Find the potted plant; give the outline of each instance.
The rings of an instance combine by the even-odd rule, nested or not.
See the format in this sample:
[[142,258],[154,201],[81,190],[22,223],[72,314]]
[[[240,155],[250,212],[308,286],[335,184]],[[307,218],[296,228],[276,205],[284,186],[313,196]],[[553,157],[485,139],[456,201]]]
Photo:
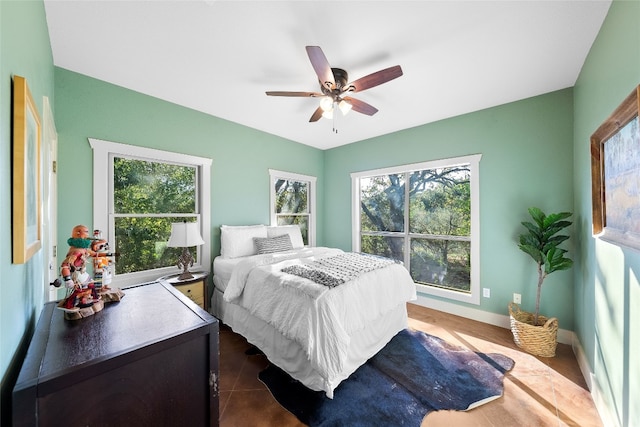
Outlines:
[[573,213],[567,212],[554,213],[547,215],[539,208],[531,207],[528,211],[534,222],[525,221],[521,224],[526,228],[526,232],[520,235],[518,247],[533,258],[537,265],[538,275],[535,313],[526,313],[513,303],[509,305],[512,332],[517,345],[530,353],[545,357],[554,357],[557,343],[557,332],[558,326],[556,318],[547,318],[539,314],[541,292],[543,283],[546,277],[553,272],[572,268],[573,261],[565,255],[567,250],[558,246],[568,239],[570,235],[558,234],[573,223],[567,220]]

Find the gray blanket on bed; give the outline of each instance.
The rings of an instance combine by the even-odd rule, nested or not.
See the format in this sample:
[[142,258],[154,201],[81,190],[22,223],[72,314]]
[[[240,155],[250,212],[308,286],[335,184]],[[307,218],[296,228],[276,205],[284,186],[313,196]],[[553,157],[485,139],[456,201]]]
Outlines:
[[281,271],[311,280],[322,285],[332,288],[356,278],[364,273],[385,267],[391,264],[399,263],[398,261],[391,259],[369,254],[350,252],[338,255],[320,259],[309,263],[293,265],[282,269]]

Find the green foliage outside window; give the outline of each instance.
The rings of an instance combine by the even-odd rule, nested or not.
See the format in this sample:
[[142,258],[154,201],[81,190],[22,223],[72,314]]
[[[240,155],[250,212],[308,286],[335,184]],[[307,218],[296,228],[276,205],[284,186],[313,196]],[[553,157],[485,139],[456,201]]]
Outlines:
[[297,224],[300,227],[304,244],[308,245],[309,227],[309,206],[308,202],[309,192],[309,183],[305,182],[285,179],[277,179],[275,182],[275,188],[276,200],[275,205],[277,222],[277,226]]
[[377,231],[400,232],[404,232],[404,212],[405,188],[404,174],[396,174],[392,175],[385,175],[361,179],[361,207],[364,214],[361,218],[361,229],[364,231]]
[[[408,265],[415,282],[466,292],[470,291],[471,214],[470,191],[470,168],[466,165],[453,167],[428,169],[412,172],[363,178],[360,182],[361,192],[361,251],[403,260]],[[409,253],[405,253],[405,239],[409,239]],[[404,224],[408,216],[408,230]]]
[[193,221],[197,220],[196,202],[197,204],[196,168],[157,162],[117,157],[113,161],[114,177],[115,250],[118,255],[115,264],[116,274],[121,274],[172,266],[181,252],[182,248],[168,248],[166,245],[170,235],[172,222]]

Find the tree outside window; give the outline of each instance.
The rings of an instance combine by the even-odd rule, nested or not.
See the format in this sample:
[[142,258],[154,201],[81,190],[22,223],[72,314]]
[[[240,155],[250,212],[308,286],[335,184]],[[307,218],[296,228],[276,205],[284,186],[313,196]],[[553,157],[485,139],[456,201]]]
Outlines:
[[[171,231],[171,223],[185,220],[198,222],[199,215],[196,208],[197,194],[197,169],[192,166],[186,166],[143,160],[115,157],[113,161],[113,170],[114,190],[113,194],[115,235],[115,251],[119,254],[115,269],[116,275],[173,266],[183,248],[168,248],[167,244]],[[197,251],[193,251],[195,260],[197,263]]]
[[315,185],[316,179],[315,177],[279,171],[270,170],[271,190],[271,224],[279,226],[296,224],[300,227],[304,244],[312,246],[315,244]]
[[359,209],[355,223],[359,239],[356,243],[360,251],[384,256],[402,261],[409,271],[415,282],[430,293],[435,289],[445,291],[444,295],[457,299],[479,301],[475,276],[472,268],[477,245],[473,227],[477,211],[473,188],[477,186],[477,165],[480,156],[448,160],[353,174],[354,192]]
[[170,236],[172,223],[185,221],[198,223],[204,244],[190,249],[195,258],[193,270],[209,268],[211,255],[210,220],[210,177],[211,159],[89,138],[93,150],[94,210],[93,228],[101,230],[104,238],[109,242],[112,251],[116,253],[113,284],[120,287],[152,281],[163,275],[180,272],[175,263],[183,248],[168,248],[167,243]]

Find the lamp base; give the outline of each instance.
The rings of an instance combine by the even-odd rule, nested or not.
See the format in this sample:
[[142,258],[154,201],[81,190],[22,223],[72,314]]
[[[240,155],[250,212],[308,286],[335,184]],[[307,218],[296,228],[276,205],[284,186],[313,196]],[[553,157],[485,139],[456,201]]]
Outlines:
[[195,277],[187,270],[183,271],[178,277],[178,280],[185,280],[192,279]]
[[185,280],[195,278],[189,271],[189,267],[193,266],[194,262],[193,258],[187,247],[184,247],[182,253],[178,259],[177,266],[183,269],[183,271],[178,278],[178,280]]

